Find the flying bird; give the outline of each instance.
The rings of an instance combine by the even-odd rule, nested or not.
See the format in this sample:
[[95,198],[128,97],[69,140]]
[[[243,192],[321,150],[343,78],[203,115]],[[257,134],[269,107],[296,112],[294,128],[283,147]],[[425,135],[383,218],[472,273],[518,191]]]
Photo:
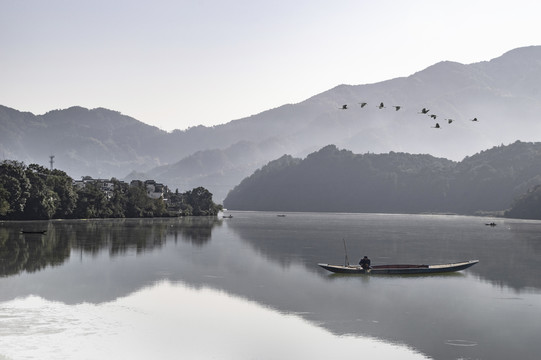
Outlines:
[[440,127],[439,123],[436,123],[434,127],[432,128],[440,129]]
[[348,109],[347,106],[347,104],[343,104],[345,105],[342,105],[341,109],[345,110]]
[[358,104],[362,105],[361,106],[361,108],[362,108],[368,104],[366,102],[362,102]]
[[429,109],[425,108],[423,108],[420,113],[423,114],[427,114],[429,111]]
[[380,109],[385,108],[384,104],[385,103],[381,102],[378,108]]
[[394,106],[395,110],[395,111],[399,111],[401,107],[402,106]]
[[476,117],[471,120],[472,121],[477,122],[478,120]]
[[451,124],[453,121],[453,119],[447,119],[448,124]]
[[437,117],[437,115],[433,114],[432,114],[429,116],[433,119],[436,119]]

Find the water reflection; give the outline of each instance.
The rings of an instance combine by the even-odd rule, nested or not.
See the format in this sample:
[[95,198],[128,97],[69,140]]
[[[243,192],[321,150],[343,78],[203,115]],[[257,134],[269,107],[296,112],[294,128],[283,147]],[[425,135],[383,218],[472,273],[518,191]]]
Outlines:
[[[537,261],[541,253],[541,242],[538,235],[541,230],[541,222],[533,221],[510,220],[500,221],[497,227],[486,227],[483,219],[460,217],[387,215],[383,216],[371,214],[290,214],[286,217],[277,217],[270,213],[237,213],[226,225],[255,250],[258,254],[286,268],[294,264],[302,264],[310,271],[326,276],[327,272],[315,266],[318,262],[341,263],[345,262],[342,238],[346,240],[349,254],[349,261],[355,263],[363,254],[370,254],[374,263],[404,262],[415,263],[443,263],[473,259],[478,259],[482,262],[469,270],[484,280],[499,286],[508,286],[518,291],[541,290],[541,262]],[[9,276],[24,272],[35,272],[50,266],[59,266],[69,259],[71,251],[97,256],[105,250],[113,257],[133,252],[137,254],[163,248],[167,241],[183,241],[200,248],[210,241],[213,229],[223,226],[224,222],[216,217],[196,217],[173,219],[139,219],[5,223],[0,228],[0,276]],[[22,234],[19,230],[30,225],[33,229],[46,230],[45,234]]]
[[[519,291],[541,290],[541,263],[538,259],[541,255],[541,221],[508,220],[455,216],[417,215],[341,214],[311,214],[293,213],[284,218],[277,218],[271,213],[239,213],[227,225],[258,253],[285,267],[295,263],[304,265],[309,271],[317,272],[324,276],[330,275],[326,271],[313,266],[319,262],[341,264],[345,262],[343,239],[345,239],[350,263],[356,263],[362,255],[370,255],[373,264],[394,263],[406,263],[433,264],[477,259],[481,262],[467,271],[478,275],[482,279],[498,286],[507,286]],[[495,227],[484,226],[487,221],[494,221],[499,224]]]
[[[157,220],[138,222],[92,222],[93,230],[85,231],[86,223],[57,222],[46,233],[61,242],[67,239],[72,256],[61,265],[33,273],[26,272],[0,279],[0,307],[16,298],[26,299],[33,296],[70,305],[69,310],[83,305],[100,307],[131,296],[157,283],[183,283],[193,290],[213,289],[210,299],[199,298],[198,305],[210,314],[232,312],[235,316],[205,326],[222,329],[215,336],[229,339],[236,349],[243,346],[243,341],[227,338],[227,332],[251,316],[251,312],[236,311],[226,297],[233,296],[282,314],[295,314],[296,318],[318,326],[337,336],[370,336],[394,343],[405,344],[436,359],[481,358],[536,358],[541,350],[537,337],[541,330],[541,302],[538,281],[515,271],[525,263],[531,264],[531,271],[538,273],[541,265],[533,263],[539,251],[535,237],[538,223],[511,221],[493,228],[484,226],[485,220],[467,217],[423,216],[382,216],[371,214],[289,214],[283,219],[267,213],[240,213],[224,222],[186,224]],[[467,271],[456,274],[414,277],[333,276],[316,266],[318,262],[340,263],[344,261],[342,238],[346,239],[351,261],[367,253],[375,262],[442,262],[478,258],[482,261]],[[173,301],[180,309],[191,304],[178,296],[159,292],[159,297],[154,298],[152,305],[158,308]],[[188,328],[205,318],[205,313],[188,321],[177,318],[176,326],[184,325]],[[265,321],[250,326],[255,335],[270,336],[258,329]],[[287,332],[288,323],[280,323],[281,331]],[[27,237],[16,234],[17,239],[28,243]],[[168,335],[167,331],[152,328],[156,333]],[[295,344],[289,344],[289,352],[296,348]],[[103,321],[107,326],[108,316],[103,315]],[[169,313],[175,319],[176,309]],[[173,333],[181,330],[170,328]]]
[[353,336],[337,336],[296,316],[283,314],[261,306],[254,302],[207,288],[196,290],[179,283],[162,282],[111,302],[96,305],[82,304],[71,306],[53,302],[34,296],[0,305],[0,358],[15,359],[27,358],[88,359],[185,359],[324,359],[359,355],[379,359],[428,359],[404,346],[393,345],[372,339]]
[[60,265],[70,257],[69,242],[65,238],[49,236],[46,239],[43,235],[37,234],[21,234],[13,229],[0,227],[0,276],[8,276],[17,274],[23,271],[30,272],[38,271],[48,266],[53,266]]
[[[211,238],[213,228],[221,225],[222,221],[214,217],[189,217],[174,219],[131,219],[109,220],[73,221],[30,222],[15,222],[3,223],[0,229],[0,276],[6,276],[15,275],[23,271],[30,272],[38,271],[48,266],[55,266],[60,265],[68,259],[72,250],[87,254],[99,255],[106,248],[111,256],[119,256],[131,251],[139,253],[162,248],[169,236],[175,241],[180,240],[198,246],[204,246]],[[22,233],[20,229],[24,227],[28,228],[29,224],[33,227],[46,230],[45,234],[33,233]]]
[[[286,268],[294,264],[302,264],[309,271],[325,276],[329,273],[313,265],[322,262],[344,264],[344,249],[342,239],[346,240],[350,262],[355,263],[363,254],[370,254],[374,263],[404,262],[415,263],[444,263],[478,258],[482,262],[468,271],[497,286],[507,286],[519,291],[541,290],[541,262],[537,261],[541,253],[540,237],[541,221],[500,220],[497,227],[483,226],[487,220],[454,216],[423,216],[359,214],[290,214],[286,217],[277,217],[271,213],[239,213],[225,225],[254,249],[256,253]],[[182,241],[201,248],[211,240],[213,228],[224,226],[223,220],[213,217],[195,217],[174,219],[138,219],[4,223],[0,228],[0,276],[9,276],[24,272],[35,272],[50,266],[59,266],[69,259],[71,251],[97,256],[105,250],[113,257],[131,253],[139,254],[163,248],[167,241]],[[21,234],[20,229],[29,227],[33,230],[46,230],[45,234]]]

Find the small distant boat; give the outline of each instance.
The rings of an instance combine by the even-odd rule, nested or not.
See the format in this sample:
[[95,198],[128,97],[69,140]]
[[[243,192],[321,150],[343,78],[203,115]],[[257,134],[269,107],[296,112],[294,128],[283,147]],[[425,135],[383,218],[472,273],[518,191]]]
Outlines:
[[480,260],[470,260],[468,261],[455,263],[435,265],[414,265],[404,264],[382,265],[374,265],[369,269],[364,269],[359,265],[334,265],[319,263],[318,265],[323,268],[334,273],[349,274],[359,274],[382,275],[395,275],[418,274],[424,274],[443,273],[460,271],[468,268],[478,263]]
[[277,217],[286,217],[286,215],[284,214],[278,214]]
[[224,215],[223,218],[233,218],[233,216],[231,215],[226,215],[228,216]]
[[21,230],[21,233],[26,234],[39,234],[44,235],[46,232],[46,230],[31,231],[27,230]]
[[497,225],[496,223],[492,222],[491,223],[487,223],[484,225],[489,226],[493,227]]

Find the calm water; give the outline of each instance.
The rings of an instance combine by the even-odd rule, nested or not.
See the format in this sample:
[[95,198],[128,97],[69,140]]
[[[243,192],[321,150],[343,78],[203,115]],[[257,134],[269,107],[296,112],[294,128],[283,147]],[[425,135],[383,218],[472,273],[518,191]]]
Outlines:
[[[283,217],[261,212],[232,212],[232,219],[184,219],[11,222],[0,223],[0,359],[192,359],[272,359],[358,357],[412,359],[538,359],[541,352],[541,261],[541,222],[452,216],[294,213]],[[463,272],[436,276],[335,276],[316,266],[318,262],[344,264],[344,239],[350,263],[357,262],[362,255],[368,255],[374,263],[445,263],[479,258],[480,263]],[[20,230],[47,230],[46,235],[20,234]],[[484,226],[494,220],[497,227]]]

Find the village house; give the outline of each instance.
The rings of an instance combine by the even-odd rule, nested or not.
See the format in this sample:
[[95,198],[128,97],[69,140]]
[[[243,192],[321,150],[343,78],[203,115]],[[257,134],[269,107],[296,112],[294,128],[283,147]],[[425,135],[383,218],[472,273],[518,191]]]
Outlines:
[[162,184],[157,182],[153,180],[146,180],[144,183],[145,187],[147,191],[147,196],[153,199],[157,199],[164,196],[164,195],[167,191],[167,187]]
[[110,179],[94,179],[90,176],[85,176],[80,180],[74,180],[73,183],[74,188],[81,189],[85,187],[88,183],[92,183],[97,184],[100,189],[104,192],[109,200],[113,195],[114,189],[114,182]]
[[[147,180],[143,181],[139,180],[132,180],[129,185],[130,187],[135,186],[140,186],[145,187],[147,196],[150,198],[155,199],[163,198],[166,193],[167,193],[168,189],[166,185],[158,183],[154,180]],[[97,184],[102,191],[106,194],[107,198],[111,198],[113,196],[114,188],[114,182],[109,179],[94,179],[90,176],[85,176],[80,180],[74,180],[73,183],[74,188],[81,189],[85,187],[88,183],[92,183]],[[121,184],[127,184],[126,182],[120,181]]]

